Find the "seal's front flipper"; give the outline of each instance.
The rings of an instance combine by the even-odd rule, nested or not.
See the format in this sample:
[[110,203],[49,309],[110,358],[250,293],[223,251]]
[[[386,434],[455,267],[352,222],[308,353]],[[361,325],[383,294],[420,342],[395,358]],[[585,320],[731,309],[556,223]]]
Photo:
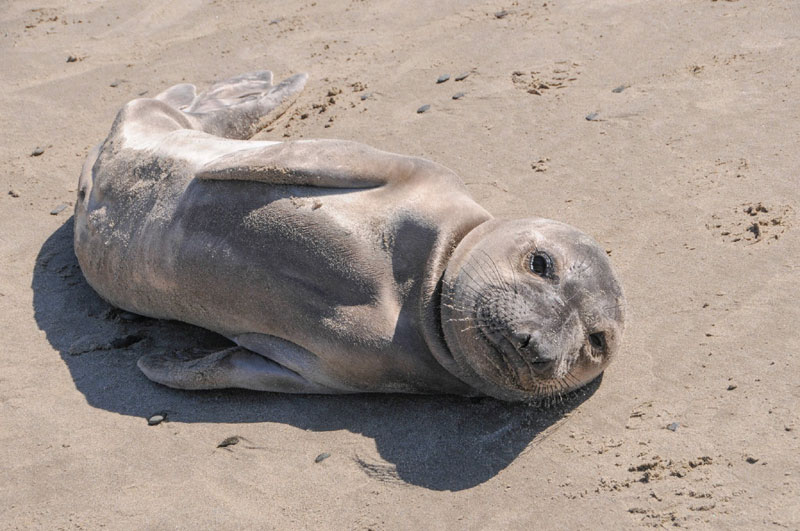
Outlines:
[[235,150],[214,159],[202,166],[195,176],[199,179],[212,180],[241,180],[261,182],[272,184],[334,188],[371,188],[407,180],[413,177],[426,177],[447,175],[456,182],[460,182],[453,172],[433,162],[420,158],[404,156],[382,151],[357,142],[338,140],[300,140],[267,145],[261,144]]
[[139,359],[137,365],[148,378],[156,382],[173,388],[194,390],[205,389],[240,388],[255,390],[288,393],[317,393],[328,394],[340,392],[309,381],[298,374],[266,358],[242,347],[233,347],[198,358],[188,359],[177,354],[167,355],[150,354]]

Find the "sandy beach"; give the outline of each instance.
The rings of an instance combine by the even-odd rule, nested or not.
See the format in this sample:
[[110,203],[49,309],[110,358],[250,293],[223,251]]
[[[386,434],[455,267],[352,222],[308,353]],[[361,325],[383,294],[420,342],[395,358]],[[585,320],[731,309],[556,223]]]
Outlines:
[[[621,529],[674,526],[695,529],[800,529],[800,230],[800,4],[788,1],[658,0],[567,0],[496,3],[469,0],[414,3],[378,0],[109,2],[50,0],[38,3],[11,0],[0,11],[0,224],[0,323],[5,341],[0,357],[0,529]],[[621,279],[628,301],[625,346],[599,382],[546,410],[485,399],[403,395],[295,396],[241,391],[185,392],[147,381],[135,361],[149,351],[220,347],[225,339],[189,325],[142,318],[114,310],[86,284],[72,249],[73,214],[79,170],[89,150],[104,139],[118,110],[127,102],[188,81],[201,89],[236,73],[272,69],[277,79],[308,71],[310,81],[292,108],[256,136],[261,139],[338,138],[437,161],[461,175],[474,199],[497,217],[539,216],[564,221],[589,233],[605,247]],[[159,425],[147,425],[154,413],[167,417]]]

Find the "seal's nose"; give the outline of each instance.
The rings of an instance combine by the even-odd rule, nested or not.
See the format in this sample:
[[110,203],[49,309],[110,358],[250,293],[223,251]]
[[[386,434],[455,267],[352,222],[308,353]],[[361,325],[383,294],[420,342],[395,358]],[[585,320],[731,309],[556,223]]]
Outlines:
[[539,344],[538,339],[528,332],[517,331],[511,334],[511,340],[516,350],[527,359],[528,363],[539,373],[549,373],[555,368],[555,358],[548,352],[544,352]]
[[603,351],[606,347],[606,340],[604,332],[596,332],[589,335],[588,338],[590,345],[596,350]]

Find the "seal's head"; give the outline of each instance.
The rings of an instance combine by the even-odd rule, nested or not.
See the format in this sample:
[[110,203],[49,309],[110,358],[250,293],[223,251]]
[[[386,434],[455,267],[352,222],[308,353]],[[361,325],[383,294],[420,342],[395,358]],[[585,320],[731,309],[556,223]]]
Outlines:
[[491,220],[475,228],[458,244],[445,270],[441,302],[442,329],[459,377],[484,393],[504,400],[533,401],[559,395],[581,387],[600,375],[619,349],[624,323],[625,302],[621,288],[605,252],[593,239],[569,225],[545,219],[533,218],[507,221]]

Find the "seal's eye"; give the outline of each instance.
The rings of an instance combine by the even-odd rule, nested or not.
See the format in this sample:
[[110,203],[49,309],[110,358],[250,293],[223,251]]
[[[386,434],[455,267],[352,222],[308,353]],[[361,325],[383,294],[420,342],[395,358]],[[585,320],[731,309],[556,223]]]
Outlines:
[[532,272],[537,275],[544,278],[551,278],[553,275],[553,265],[551,257],[546,253],[537,250],[531,257],[529,267]]

